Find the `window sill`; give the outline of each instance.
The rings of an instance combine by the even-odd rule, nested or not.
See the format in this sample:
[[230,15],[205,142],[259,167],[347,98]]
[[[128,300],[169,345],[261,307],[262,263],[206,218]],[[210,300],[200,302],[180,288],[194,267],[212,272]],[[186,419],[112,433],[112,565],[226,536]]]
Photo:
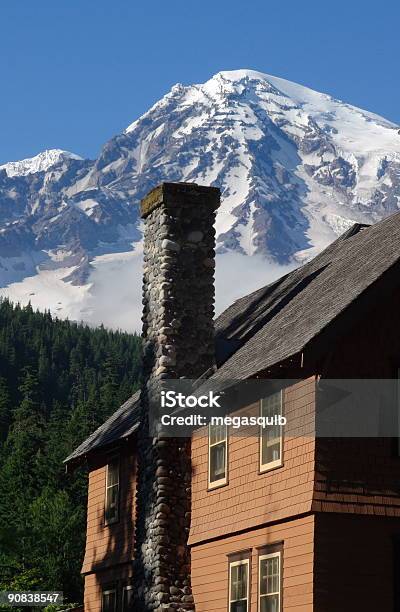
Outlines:
[[224,479],[220,481],[216,481],[215,483],[208,483],[208,486],[207,491],[210,492],[220,488],[224,487],[228,485],[228,479]]
[[269,463],[269,464],[260,465],[259,468],[259,472],[258,470],[259,475],[267,473],[283,467],[284,465],[283,461],[279,460],[279,461]]

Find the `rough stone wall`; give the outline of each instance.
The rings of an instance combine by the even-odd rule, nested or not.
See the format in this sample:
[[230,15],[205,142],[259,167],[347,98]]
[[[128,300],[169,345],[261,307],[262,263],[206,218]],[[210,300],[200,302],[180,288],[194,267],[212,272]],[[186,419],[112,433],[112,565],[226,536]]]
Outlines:
[[167,380],[183,378],[197,379],[214,364],[214,318],[215,213],[219,203],[219,190],[190,184],[164,183],[155,189],[142,201],[141,209],[145,222],[143,299],[143,373],[141,430],[138,437],[138,473],[136,535],[136,551],[134,573],[136,584],[134,610],[142,612],[152,610],[177,611],[195,610],[190,581],[190,555],[187,543],[190,524],[191,484],[190,441],[183,438],[164,438],[160,435],[150,435],[149,412],[150,406],[159,402],[159,394]]

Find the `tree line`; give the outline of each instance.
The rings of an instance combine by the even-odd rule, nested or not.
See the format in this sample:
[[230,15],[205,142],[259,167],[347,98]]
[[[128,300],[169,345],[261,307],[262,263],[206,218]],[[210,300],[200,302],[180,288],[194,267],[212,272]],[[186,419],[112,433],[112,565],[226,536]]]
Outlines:
[[138,388],[140,373],[140,340],[137,335],[79,324],[55,318],[48,312],[35,312],[30,305],[23,307],[2,299],[0,303],[0,590],[63,590],[66,602],[82,602],[84,584],[79,573],[84,551],[86,523],[87,477],[84,468],[67,475],[62,461]]

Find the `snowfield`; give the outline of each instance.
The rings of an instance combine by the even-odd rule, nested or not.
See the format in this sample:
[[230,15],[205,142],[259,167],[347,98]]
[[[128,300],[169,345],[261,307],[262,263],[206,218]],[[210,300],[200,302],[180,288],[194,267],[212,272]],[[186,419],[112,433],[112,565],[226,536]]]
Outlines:
[[83,159],[79,156],[69,152],[58,149],[52,149],[50,150],[45,150],[34,157],[18,161],[9,162],[0,166],[0,170],[4,169],[9,177],[22,176],[39,172],[45,171],[64,159]]
[[106,143],[96,160],[87,160],[61,150],[46,151],[29,160],[5,164],[0,169],[0,292],[18,301],[30,301],[39,308],[49,308],[59,316],[130,329],[139,328],[140,313],[142,224],[138,214],[138,201],[160,181],[184,181],[221,187],[222,200],[217,219],[217,304],[219,310],[237,297],[283,274],[318,253],[355,222],[372,223],[400,208],[400,128],[384,118],[287,80],[249,70],[219,72],[204,84],[176,86],[123,132]]

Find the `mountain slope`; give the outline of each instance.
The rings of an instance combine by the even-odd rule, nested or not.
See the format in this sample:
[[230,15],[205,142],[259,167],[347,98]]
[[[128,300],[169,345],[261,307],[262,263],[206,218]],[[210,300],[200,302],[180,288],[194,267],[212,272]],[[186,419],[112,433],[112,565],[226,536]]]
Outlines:
[[39,172],[45,171],[64,159],[82,159],[81,157],[69,152],[58,149],[53,149],[49,150],[45,150],[34,157],[18,161],[9,162],[0,166],[0,170],[4,169],[9,177],[18,176],[22,176]]
[[[260,284],[279,272],[279,266],[293,266],[315,254],[356,221],[371,223],[398,209],[400,194],[400,137],[397,126],[378,116],[288,81],[249,70],[219,73],[203,85],[177,85],[145,114],[108,142],[94,161],[63,155],[50,164],[22,163],[30,172],[11,172],[9,163],[0,173],[0,279],[3,292],[23,300],[30,299],[76,318],[93,319],[111,281],[114,290],[124,298],[124,290],[115,283],[115,272],[122,269],[140,274],[140,223],[137,204],[149,189],[161,181],[187,181],[220,186],[223,200],[217,219],[218,253],[222,256],[240,258],[257,271],[252,282]],[[49,289],[55,297],[46,302]],[[254,286],[244,286],[236,291],[242,292]],[[128,283],[135,283],[135,275],[130,275]]]

